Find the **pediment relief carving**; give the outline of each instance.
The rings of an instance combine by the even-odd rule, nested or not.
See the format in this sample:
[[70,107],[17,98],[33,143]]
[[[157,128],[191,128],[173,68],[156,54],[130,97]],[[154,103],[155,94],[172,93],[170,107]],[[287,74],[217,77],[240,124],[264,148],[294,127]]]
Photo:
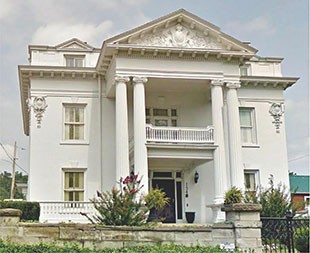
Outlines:
[[226,45],[224,45],[213,36],[207,35],[200,31],[187,28],[181,24],[176,24],[176,25],[166,29],[162,29],[155,33],[146,34],[138,38],[132,39],[129,44],[136,44],[148,46],[176,47],[192,48],[211,49],[224,49]]

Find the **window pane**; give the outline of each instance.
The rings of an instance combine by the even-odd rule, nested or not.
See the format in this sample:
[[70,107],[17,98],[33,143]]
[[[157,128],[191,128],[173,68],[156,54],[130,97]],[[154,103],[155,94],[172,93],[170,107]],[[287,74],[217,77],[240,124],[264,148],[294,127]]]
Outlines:
[[177,110],[175,109],[171,109],[171,115],[172,117],[176,117],[177,115]]
[[240,109],[240,122],[241,126],[252,126],[251,117],[251,110]]
[[166,109],[154,109],[153,111],[153,115],[156,116],[168,116],[168,110]]
[[75,61],[75,67],[83,67],[83,58],[76,58]]
[[155,126],[168,126],[168,120],[155,120]]
[[72,58],[66,58],[66,66],[71,67],[75,66],[74,65],[74,59]]
[[83,140],[84,138],[84,114],[85,106],[83,105],[77,105],[75,106],[71,105],[65,107],[65,131],[64,135],[66,140]]
[[177,120],[173,119],[172,121],[171,119],[171,125],[174,127],[178,126],[177,125]]
[[255,191],[256,189],[255,174],[255,172],[251,173],[245,173],[245,186],[247,190]]

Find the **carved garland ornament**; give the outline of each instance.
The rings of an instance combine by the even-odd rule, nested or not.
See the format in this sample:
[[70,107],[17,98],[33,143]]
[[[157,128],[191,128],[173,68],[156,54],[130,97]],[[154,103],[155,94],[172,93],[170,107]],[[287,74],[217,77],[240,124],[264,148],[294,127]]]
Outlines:
[[283,122],[282,123],[281,118],[284,113],[284,104],[282,103],[273,103],[270,108],[269,112],[274,119],[274,121],[272,123],[275,125],[276,129],[276,133],[280,133],[280,126]]
[[43,116],[43,115],[45,111],[48,106],[46,103],[46,100],[44,96],[37,96],[32,99],[28,99],[28,106],[30,111],[32,107],[37,121],[37,128],[41,128],[41,123]]
[[220,49],[225,48],[216,39],[209,36],[205,36],[205,35],[197,31],[190,30],[178,23],[177,25],[167,29],[161,29],[158,33],[152,34],[147,34],[143,37],[139,39],[133,41],[133,44],[140,44],[148,46],[159,46],[174,47],[197,48]]

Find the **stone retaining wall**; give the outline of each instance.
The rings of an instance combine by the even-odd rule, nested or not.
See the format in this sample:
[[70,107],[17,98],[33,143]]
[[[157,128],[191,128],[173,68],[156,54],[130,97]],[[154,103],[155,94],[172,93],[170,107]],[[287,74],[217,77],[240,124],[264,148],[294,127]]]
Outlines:
[[[227,215],[231,220],[224,223],[219,223],[211,225],[189,224],[161,224],[155,227],[125,227],[102,226],[87,224],[53,224],[31,223],[23,223],[16,219],[17,213],[14,213],[14,219],[8,218],[8,211],[0,210],[0,239],[9,240],[14,243],[27,244],[34,244],[42,242],[54,242],[59,245],[68,242],[77,243],[84,247],[94,248],[113,247],[121,247],[140,244],[161,244],[172,243],[186,245],[225,245],[226,248],[237,247],[244,250],[254,250],[254,252],[261,252],[261,239],[260,230],[259,213],[251,211],[236,211],[228,212]],[[2,220],[3,213],[7,214]]]

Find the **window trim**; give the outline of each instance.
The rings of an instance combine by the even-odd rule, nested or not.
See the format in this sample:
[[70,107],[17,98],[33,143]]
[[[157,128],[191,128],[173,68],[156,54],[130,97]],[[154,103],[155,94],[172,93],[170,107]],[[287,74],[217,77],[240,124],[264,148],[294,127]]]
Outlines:
[[[85,67],[85,54],[64,54],[64,59],[65,63],[64,63],[66,67],[71,68],[81,68]],[[82,66],[76,66],[75,61],[77,59],[82,59]],[[74,62],[73,66],[68,66],[67,64],[67,60],[69,59],[73,59],[74,61]]]
[[241,118],[240,121],[240,131],[241,141],[242,147],[254,147],[259,148],[257,130],[256,116],[255,107],[251,107],[241,106],[239,108],[239,118],[240,116],[240,111],[242,110],[246,110],[250,111],[251,123],[251,127],[247,127],[247,128],[251,128],[251,134],[253,141],[254,142],[243,142],[242,135],[242,129],[246,128],[246,126],[242,126],[241,123]]
[[[65,186],[65,182],[66,178],[65,177],[65,173],[83,173],[83,200],[77,201],[72,201],[73,202],[85,202],[86,197],[86,185],[87,179],[86,181],[87,172],[86,174],[87,169],[83,167],[83,168],[76,167],[76,168],[63,167],[62,170],[62,176],[63,180],[62,185],[62,197],[63,201],[66,201],[65,198],[65,193],[66,191]],[[72,202],[70,201],[68,201],[68,202]]]
[[[148,109],[149,115],[145,112],[146,115],[146,124],[153,124],[151,125],[156,126],[155,121],[158,120],[166,120],[168,121],[168,125],[162,127],[177,127],[178,125],[179,114],[179,110],[177,107],[163,108],[150,107],[146,107],[146,112]],[[157,109],[162,110],[167,110],[168,113],[167,116],[155,116],[153,111]],[[176,114],[175,116],[172,116],[172,111],[174,110]],[[176,122],[176,125],[174,126],[173,122]],[[148,123],[147,122],[148,120],[150,122]]]
[[259,169],[255,169],[247,168],[248,169],[244,169],[243,176],[244,174],[244,186],[245,192],[254,192],[251,189],[246,188],[245,175],[248,174],[254,174],[255,186],[254,193],[260,185],[260,173]]
[[[62,125],[62,138],[60,142],[61,145],[65,144],[74,145],[89,145],[87,127],[87,103],[62,103],[62,112],[63,116]],[[84,135],[83,139],[66,139],[65,133],[66,129],[66,114],[66,108],[68,108],[69,107],[83,107],[84,111],[84,124],[83,122],[84,128]]]

